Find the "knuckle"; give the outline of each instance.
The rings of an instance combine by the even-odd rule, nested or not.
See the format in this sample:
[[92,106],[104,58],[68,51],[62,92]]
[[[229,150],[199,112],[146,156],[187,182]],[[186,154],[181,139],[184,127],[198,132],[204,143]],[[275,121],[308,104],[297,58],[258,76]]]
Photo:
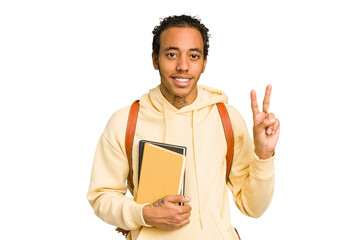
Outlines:
[[271,112],[271,113],[268,114],[269,117],[275,117],[275,114]]
[[174,211],[174,215],[182,214],[180,213],[182,212],[181,208],[175,208]]
[[177,223],[181,222],[182,218],[178,215],[176,215],[174,219],[176,223],[177,221]]

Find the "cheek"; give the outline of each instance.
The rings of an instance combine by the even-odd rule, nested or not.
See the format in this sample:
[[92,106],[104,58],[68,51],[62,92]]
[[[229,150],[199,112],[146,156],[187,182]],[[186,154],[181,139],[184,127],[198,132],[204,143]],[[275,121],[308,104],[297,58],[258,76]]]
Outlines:
[[164,77],[171,75],[174,71],[171,69],[173,69],[171,64],[165,63],[167,64],[161,63],[160,62],[158,66],[160,74],[163,78]]
[[168,78],[169,74],[162,66],[164,65],[162,65],[160,66],[159,64],[159,72],[161,80],[162,83],[166,85],[168,85],[169,79],[168,81],[169,77]]

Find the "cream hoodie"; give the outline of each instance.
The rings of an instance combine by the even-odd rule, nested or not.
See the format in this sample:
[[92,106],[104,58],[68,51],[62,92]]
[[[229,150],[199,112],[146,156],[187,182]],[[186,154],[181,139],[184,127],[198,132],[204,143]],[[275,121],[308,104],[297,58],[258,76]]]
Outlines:
[[192,209],[189,224],[175,231],[167,231],[146,225],[142,215],[142,209],[145,205],[139,205],[131,198],[124,196],[127,190],[125,182],[129,171],[125,148],[125,133],[128,115],[129,107],[124,108],[116,112],[110,119],[99,141],[95,156],[88,195],[88,199],[97,216],[108,223],[132,231],[127,239],[158,239],[206,239],[223,240],[238,239],[230,221],[230,212],[226,184],[231,191],[235,202],[242,213],[248,216],[255,217],[260,217],[270,204],[273,192],[274,182],[274,174],[273,157],[266,160],[261,160],[255,155],[253,144],[244,121],[238,111],[226,104],[231,120],[235,141],[233,162],[228,183],[225,182],[226,164],[225,158],[227,146],[223,128],[218,110],[215,104],[219,102],[227,103],[227,96],[221,91],[198,85],[198,96],[192,104],[178,110],[167,101],[160,92],[159,86],[141,97],[137,124],[133,147],[134,191],[134,197],[137,193],[138,177],[136,169],[138,169],[138,142],[143,139],[187,146],[186,180],[185,195],[191,198],[190,205]]

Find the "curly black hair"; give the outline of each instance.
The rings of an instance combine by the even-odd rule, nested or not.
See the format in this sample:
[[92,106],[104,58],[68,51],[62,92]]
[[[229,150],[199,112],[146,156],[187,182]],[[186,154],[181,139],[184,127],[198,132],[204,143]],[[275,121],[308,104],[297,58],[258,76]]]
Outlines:
[[179,16],[170,16],[161,20],[159,26],[155,26],[155,27],[152,32],[153,34],[153,38],[152,49],[155,56],[158,56],[160,47],[160,36],[163,31],[168,28],[173,27],[186,27],[188,26],[193,27],[199,30],[201,34],[203,39],[204,54],[204,58],[205,60],[208,54],[209,44],[209,36],[210,38],[209,30],[205,25],[201,23],[201,21],[198,17],[194,17],[187,15],[181,15]]

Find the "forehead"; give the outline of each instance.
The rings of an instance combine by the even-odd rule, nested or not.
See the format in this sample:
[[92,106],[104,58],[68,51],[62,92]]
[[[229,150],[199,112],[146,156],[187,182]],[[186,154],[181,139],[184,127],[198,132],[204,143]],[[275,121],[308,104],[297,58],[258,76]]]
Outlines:
[[193,27],[171,27],[167,29],[166,29],[161,33],[160,38],[160,50],[163,50],[169,47],[175,47],[181,49],[190,49],[197,48],[203,50],[203,39],[199,30]]

